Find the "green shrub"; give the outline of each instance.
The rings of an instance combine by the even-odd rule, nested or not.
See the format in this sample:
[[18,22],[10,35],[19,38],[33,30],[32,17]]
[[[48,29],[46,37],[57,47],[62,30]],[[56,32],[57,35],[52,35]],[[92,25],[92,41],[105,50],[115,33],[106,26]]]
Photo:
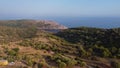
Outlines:
[[32,60],[28,60],[27,63],[30,67],[31,66],[33,65],[33,61]]
[[87,53],[83,46],[78,46],[79,54],[80,57],[86,57],[87,55]]
[[49,68],[49,65],[45,62],[44,61],[39,63],[38,64],[38,68]]
[[55,62],[60,63],[62,61],[59,59]]
[[17,52],[13,51],[15,50],[10,50],[9,52],[8,50],[8,55],[12,56],[16,56]]
[[33,56],[29,55],[24,55],[22,59],[26,62],[27,65],[32,66],[34,61],[32,60],[34,59]]
[[77,61],[73,59],[71,61],[70,59],[67,63],[68,68],[73,68],[73,65],[74,67],[76,63],[77,65]]
[[57,55],[54,55],[51,59],[56,62],[59,60],[62,62],[68,63],[67,62],[71,59],[67,57],[60,54],[55,54]]
[[42,68],[43,66],[43,64],[39,63],[38,64],[38,68]]
[[67,67],[66,63],[62,62],[60,62],[58,68],[66,68]]
[[16,56],[18,54],[19,48],[13,48],[12,50],[8,50],[6,51],[8,55],[12,56]]
[[19,48],[15,48],[11,49],[14,50],[16,52],[20,51],[19,50]]
[[112,67],[115,68],[120,68],[120,62],[114,61],[112,61],[111,64]]
[[86,66],[86,62],[80,62],[80,65],[81,67]]
[[16,61],[14,60],[16,59],[12,56],[7,56],[6,59],[10,62]]

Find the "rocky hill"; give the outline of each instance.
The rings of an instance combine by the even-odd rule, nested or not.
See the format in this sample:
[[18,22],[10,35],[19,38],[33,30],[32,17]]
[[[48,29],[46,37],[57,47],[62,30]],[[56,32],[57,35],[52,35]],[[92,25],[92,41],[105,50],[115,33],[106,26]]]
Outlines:
[[68,28],[60,24],[58,24],[58,23],[54,21],[44,20],[9,20],[5,21],[7,20],[2,21],[4,20],[0,21],[0,25],[2,26],[6,26],[17,27],[29,27],[33,26],[38,28],[39,29],[66,29]]

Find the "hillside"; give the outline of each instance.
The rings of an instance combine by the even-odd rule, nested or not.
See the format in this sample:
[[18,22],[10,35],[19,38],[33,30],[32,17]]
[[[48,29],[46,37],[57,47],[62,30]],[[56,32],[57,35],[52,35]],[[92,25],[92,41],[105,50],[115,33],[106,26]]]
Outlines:
[[21,28],[25,27],[29,27],[33,26],[38,28],[39,29],[66,29],[68,28],[64,26],[57,23],[57,22],[46,20],[6,20],[8,21],[4,20],[1,20],[0,23],[1,26],[5,26],[16,27],[21,27]]
[[61,32],[57,33],[57,35],[72,43],[80,43],[84,45],[90,45],[88,46],[93,45],[102,45],[106,47],[110,47],[114,46],[119,48],[120,47],[119,44],[120,46],[119,40],[120,42],[120,28],[107,29],[93,28],[85,27],[81,27],[79,28],[73,28],[65,30],[64,30]]
[[[85,50],[92,49],[93,52],[91,53],[97,56],[110,57],[116,57],[120,58],[120,51],[119,53],[120,47],[120,28],[107,29],[93,28],[83,27],[79,27],[81,28],[73,28],[61,31],[62,32],[57,33],[57,36],[61,37],[67,41],[71,43],[85,45],[83,46],[87,49]],[[107,51],[106,54],[104,54],[105,53],[104,51],[105,50]],[[97,48],[99,49],[97,50],[93,48]],[[103,55],[101,54],[99,53],[101,53],[104,52]],[[103,49],[103,51],[102,50],[98,50],[101,49]]]
[[120,36],[120,28],[110,29],[105,29],[93,28],[83,27],[77,28],[65,29],[57,33],[53,33],[47,32],[40,29],[44,29],[43,27],[38,29],[38,27],[36,24],[37,22],[31,23],[27,21],[25,23],[25,21],[21,23],[15,21],[11,21],[7,22],[3,21],[5,22],[0,23],[0,59],[3,59],[8,61],[10,63],[6,66],[0,66],[0,68],[89,68],[93,67],[94,68],[119,68],[120,63],[120,48],[119,44]]

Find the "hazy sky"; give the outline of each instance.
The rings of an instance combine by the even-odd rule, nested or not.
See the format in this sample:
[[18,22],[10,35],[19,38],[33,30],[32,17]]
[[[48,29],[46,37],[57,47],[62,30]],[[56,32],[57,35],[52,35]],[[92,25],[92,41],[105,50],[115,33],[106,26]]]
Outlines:
[[99,16],[114,17],[120,17],[120,0],[0,0],[0,18],[19,17],[27,18],[31,17],[32,19],[32,17],[47,16],[66,16],[73,17],[71,16],[80,17],[78,16],[84,17],[88,16],[89,17]]

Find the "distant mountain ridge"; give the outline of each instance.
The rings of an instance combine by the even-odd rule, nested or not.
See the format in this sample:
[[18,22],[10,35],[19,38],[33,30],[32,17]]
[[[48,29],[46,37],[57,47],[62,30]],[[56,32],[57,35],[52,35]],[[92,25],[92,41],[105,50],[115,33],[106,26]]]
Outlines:
[[6,26],[19,27],[27,27],[34,26],[38,28],[39,29],[67,29],[67,27],[63,25],[56,23],[58,22],[47,20],[1,20],[0,23],[1,26]]

